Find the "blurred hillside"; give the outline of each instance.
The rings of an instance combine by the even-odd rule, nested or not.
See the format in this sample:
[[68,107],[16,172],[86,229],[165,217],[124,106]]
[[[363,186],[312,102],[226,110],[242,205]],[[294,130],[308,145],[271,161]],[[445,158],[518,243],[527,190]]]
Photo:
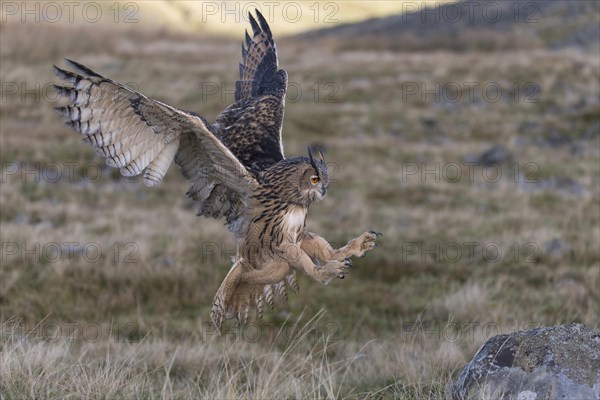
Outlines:
[[[395,1],[377,1],[373,2],[355,1],[340,2],[322,1],[278,2],[202,1],[174,1],[161,0],[139,2],[140,15],[147,17],[159,26],[165,26],[172,29],[190,32],[209,32],[238,38],[241,30],[246,28],[248,12],[257,9],[262,12],[271,25],[272,29],[278,31],[280,36],[288,35],[321,27],[336,25],[341,21],[348,23],[376,17],[401,13],[406,8],[406,4],[416,4],[408,0]],[[427,0],[419,3],[419,7],[434,4],[439,4],[450,0]]]
[[416,3],[404,6],[405,13],[361,22],[321,29],[301,35],[307,39],[323,39],[342,38],[351,48],[378,48],[403,51],[414,50],[422,51],[436,49],[466,50],[471,49],[487,50],[546,47],[554,49],[573,46],[597,52],[600,41],[600,2],[592,0],[540,0],[516,2],[512,0],[499,0],[486,2],[470,2],[460,1],[416,10]]
[[207,33],[239,38],[247,27],[248,21],[248,12],[261,11],[279,37],[305,31],[378,17],[403,13],[406,10],[433,5],[438,5],[453,0],[424,0],[417,2],[405,0],[364,2],[355,0],[340,2],[325,1],[273,2],[266,1],[248,2],[241,1],[149,0],[135,2],[124,0],[105,2],[82,1],[70,5],[44,0],[27,5],[13,1],[1,8],[2,21],[32,20],[38,10],[39,20],[62,25],[66,24],[79,25],[136,25],[137,29],[162,29],[174,32]]

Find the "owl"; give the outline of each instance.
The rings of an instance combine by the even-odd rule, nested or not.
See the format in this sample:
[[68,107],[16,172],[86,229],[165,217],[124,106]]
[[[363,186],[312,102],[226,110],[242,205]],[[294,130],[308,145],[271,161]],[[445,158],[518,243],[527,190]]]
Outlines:
[[66,60],[69,70],[54,66],[54,72],[65,84],[55,86],[58,93],[68,99],[68,105],[56,109],[67,125],[82,135],[83,141],[93,147],[98,155],[106,158],[107,166],[118,168],[123,176],[143,175],[144,185],[153,186],[160,182],[173,160],[190,184],[187,196],[199,202],[198,216],[225,220],[236,241],[236,254],[232,265],[216,293],[210,315],[219,330],[227,319],[235,318],[240,323],[246,323],[250,310],[255,309],[259,319],[266,307],[273,308],[276,295],[286,300],[288,290],[299,291],[295,272],[302,271],[315,281],[326,284],[335,278],[343,279],[352,265],[350,257],[361,257],[376,246],[379,233],[367,231],[340,248],[333,248],[324,238],[307,230],[306,221],[309,205],[325,197],[329,183],[328,169],[321,153],[308,150],[307,156],[284,157],[281,134],[288,78],[285,70],[279,68],[276,48],[270,28],[262,14],[256,10],[256,18],[249,14],[252,36],[246,31],[240,66],[240,78],[236,83],[235,102],[220,113],[212,124],[198,114],[173,107],[104,77],[76,61]]

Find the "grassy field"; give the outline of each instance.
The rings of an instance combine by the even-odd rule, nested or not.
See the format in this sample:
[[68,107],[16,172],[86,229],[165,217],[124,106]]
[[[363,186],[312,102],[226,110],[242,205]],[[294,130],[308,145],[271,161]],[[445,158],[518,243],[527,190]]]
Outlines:
[[488,337],[534,326],[578,322],[600,329],[600,227],[600,64],[598,54],[571,49],[552,51],[541,46],[522,49],[394,52],[380,48],[355,50],[341,38],[320,43],[291,38],[278,41],[280,62],[291,77],[284,130],[286,156],[303,155],[310,143],[323,147],[334,178],[325,200],[311,208],[308,227],[338,245],[370,228],[384,233],[381,246],[356,263],[349,277],[325,287],[301,277],[299,293],[264,318],[241,329],[230,325],[222,338],[215,333],[208,316],[212,299],[229,266],[234,243],[223,223],[194,217],[195,207],[184,195],[188,186],[173,167],[162,184],[149,190],[137,179],[122,179],[62,124],[51,108],[56,105],[51,65],[71,57],[118,81],[126,82],[152,97],[212,118],[232,100],[240,48],[238,40],[143,29],[75,25],[2,23],[0,41],[2,96],[0,115],[0,160],[1,166],[0,395],[1,399],[230,398],[445,398],[445,388]]

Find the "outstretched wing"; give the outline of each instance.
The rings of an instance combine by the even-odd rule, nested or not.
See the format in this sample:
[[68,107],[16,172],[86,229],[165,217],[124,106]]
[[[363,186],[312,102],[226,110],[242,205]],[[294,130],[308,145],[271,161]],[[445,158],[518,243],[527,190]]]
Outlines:
[[148,97],[102,76],[74,61],[66,60],[67,64],[74,69],[77,73],[54,67],[55,74],[69,84],[65,86],[55,86],[58,92],[69,99],[70,104],[56,109],[66,120],[66,125],[81,133],[84,141],[94,147],[97,154],[106,158],[107,165],[118,168],[124,176],[134,176],[142,173],[145,185],[152,186],[160,182],[174,158],[184,176],[192,182],[188,195],[194,199],[202,201],[199,214],[217,218],[226,217],[229,224],[243,214],[243,202],[256,183],[254,178],[218,138],[207,128],[208,124],[202,117],[173,107]]
[[268,24],[260,12],[256,11],[258,21],[249,13],[249,19],[253,32],[252,38],[246,31],[245,41],[242,45],[242,55],[243,61],[240,65],[240,79],[236,82],[235,103],[223,111],[217,118],[215,126],[222,141],[245,166],[254,170],[262,170],[284,158],[281,136],[287,85],[287,73],[278,67],[276,47]]
[[242,42],[242,58],[243,62],[239,64],[240,78],[236,83],[236,91],[235,95],[236,101],[252,98],[256,98],[268,94],[275,95],[284,94],[287,88],[285,80],[285,71],[278,69],[278,64],[276,46],[269,26],[262,14],[257,10],[256,12],[258,21],[249,13],[249,20],[254,35],[251,38],[246,30],[245,37],[245,44]]

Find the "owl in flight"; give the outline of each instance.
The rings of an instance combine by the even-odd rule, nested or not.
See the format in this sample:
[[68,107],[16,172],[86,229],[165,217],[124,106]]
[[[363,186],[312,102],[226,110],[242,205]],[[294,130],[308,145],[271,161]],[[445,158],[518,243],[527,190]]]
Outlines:
[[178,109],[142,94],[104,77],[75,61],[65,60],[73,72],[54,66],[54,72],[68,85],[55,87],[59,94],[67,98],[70,104],[56,109],[65,119],[67,125],[81,134],[84,142],[94,147],[97,154],[105,157],[108,165],[119,169],[124,176],[135,176],[143,173],[143,183],[151,187],[161,181],[173,159],[191,186],[186,195],[200,202],[198,215],[225,220],[236,239],[236,254],[231,268],[217,291],[211,311],[211,319],[220,329],[225,319],[236,318],[239,323],[245,323],[250,309],[255,308],[259,319],[266,305],[273,307],[275,294],[286,300],[288,288],[297,292],[296,270],[300,270],[316,281],[326,284],[333,278],[343,279],[352,265],[349,257],[361,257],[376,246],[377,232],[369,231],[350,241],[343,247],[335,250],[325,239],[306,230],[306,218],[309,205],[325,196],[328,186],[328,170],[321,153],[316,157],[309,149],[308,156],[284,158],[281,135],[287,85],[287,73],[278,67],[276,47],[269,26],[260,12],[256,11],[256,20],[250,13],[249,18],[253,33],[251,37],[246,31],[239,79],[236,83],[235,102],[218,115],[213,125],[198,114]]

